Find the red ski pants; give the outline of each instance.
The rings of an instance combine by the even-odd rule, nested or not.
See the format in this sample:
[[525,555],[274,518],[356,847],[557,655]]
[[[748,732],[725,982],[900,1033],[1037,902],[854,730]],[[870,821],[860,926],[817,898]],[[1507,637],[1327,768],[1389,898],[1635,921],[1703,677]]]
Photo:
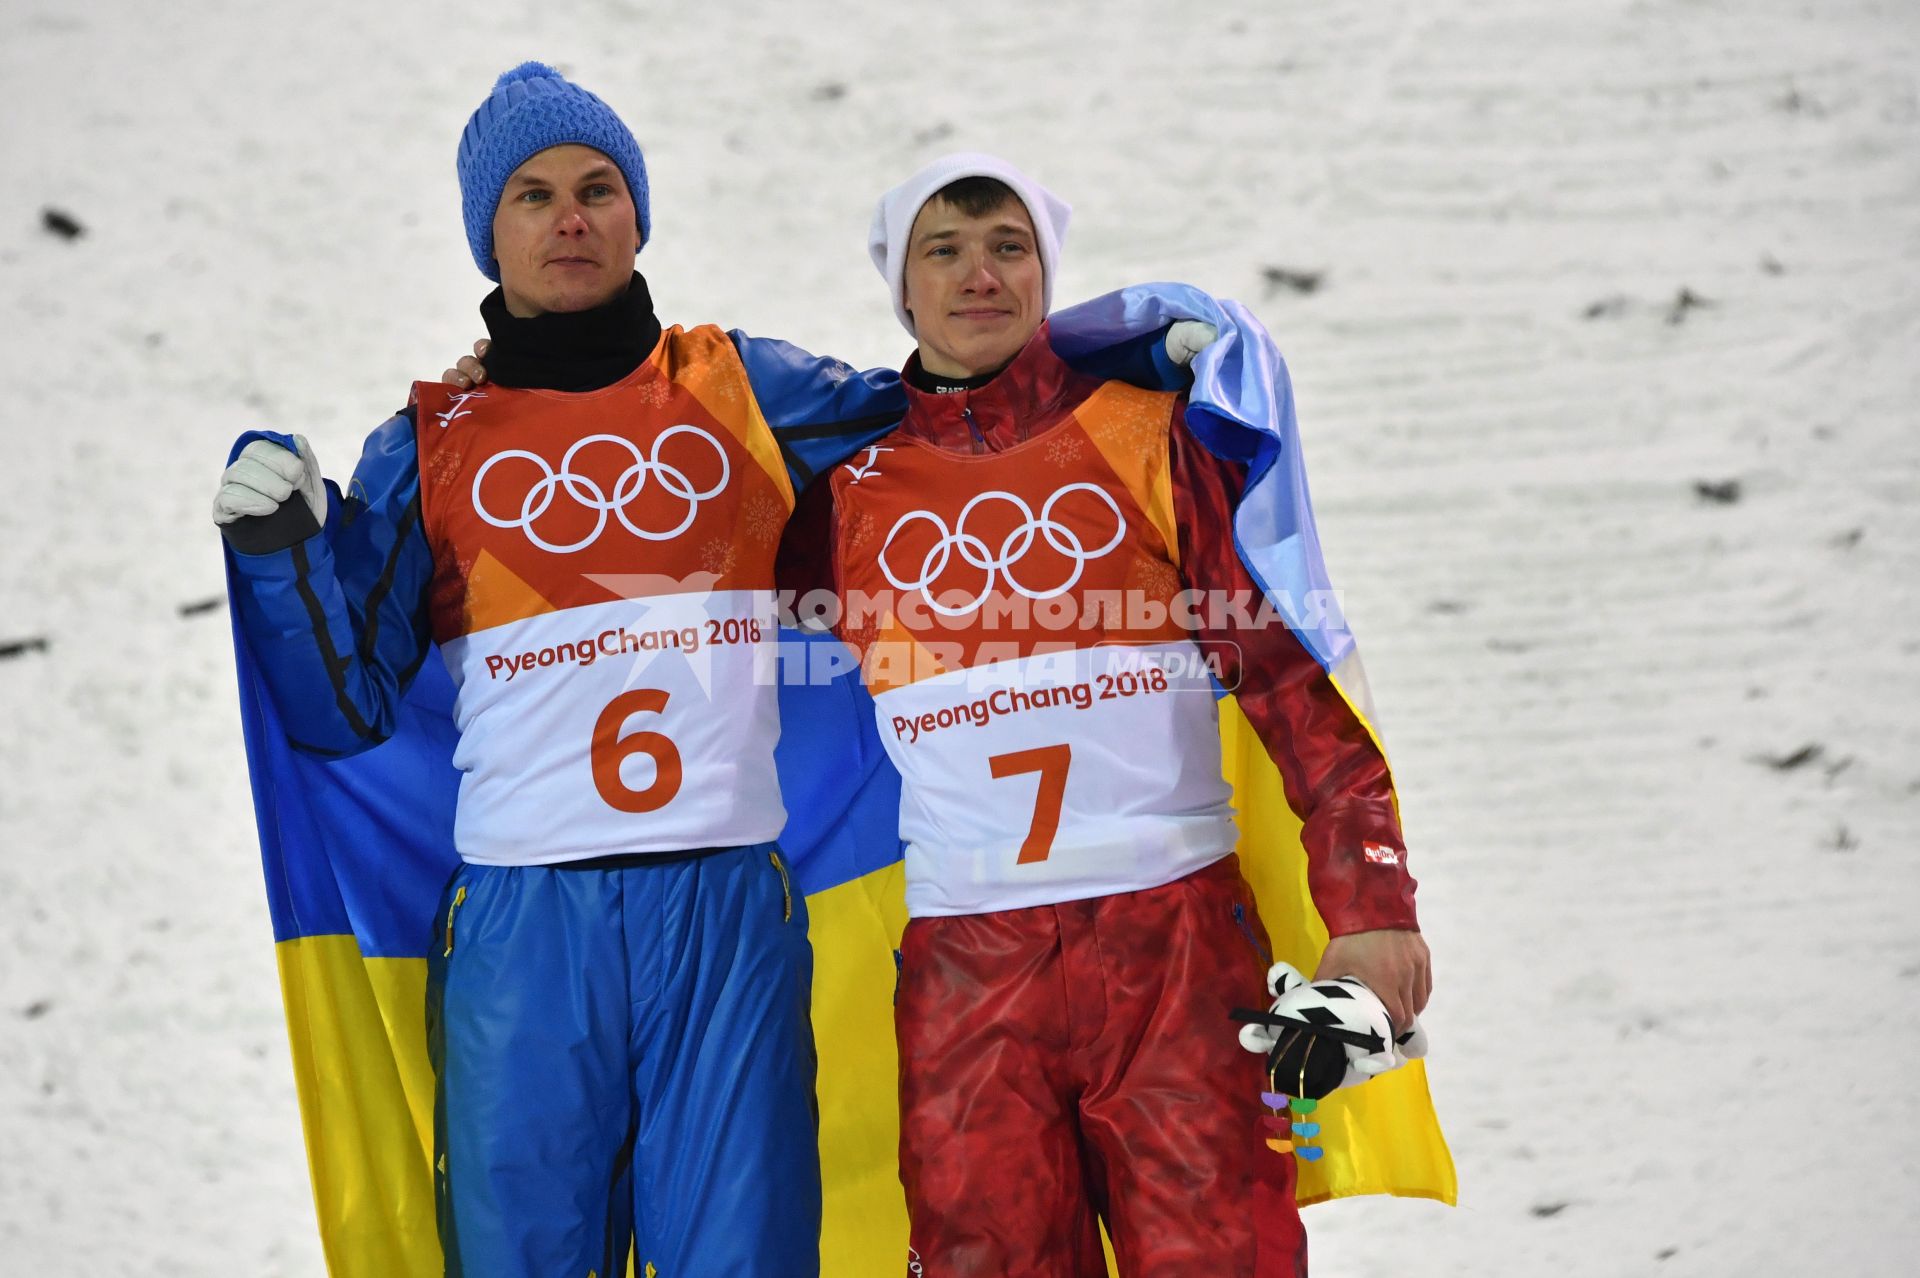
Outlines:
[[1233,856],[1161,888],[991,914],[913,919],[905,930],[896,1023],[901,1057],[902,1173],[911,1221],[911,1243],[925,1278],[1105,1278],[1097,1220],[1106,1222],[1123,1278],[1295,1278],[1306,1273],[1306,1242],[1293,1197],[1293,1160],[1264,1146],[1261,1058],[1239,1047],[1231,1007],[1264,1005],[1265,935]]

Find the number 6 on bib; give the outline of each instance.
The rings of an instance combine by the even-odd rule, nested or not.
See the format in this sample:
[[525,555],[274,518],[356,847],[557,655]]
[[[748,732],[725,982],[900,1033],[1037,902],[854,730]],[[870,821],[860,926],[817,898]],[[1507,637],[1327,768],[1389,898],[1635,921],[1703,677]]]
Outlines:
[[[597,792],[608,805],[620,811],[639,814],[654,811],[668,804],[681,787],[683,771],[680,753],[669,738],[657,732],[643,730],[621,735],[629,717],[640,712],[663,712],[670,694],[660,689],[634,689],[615,697],[598,716],[593,732],[590,756],[593,779]],[[622,762],[637,753],[649,756],[655,764],[655,779],[642,790],[627,785],[621,775]]]

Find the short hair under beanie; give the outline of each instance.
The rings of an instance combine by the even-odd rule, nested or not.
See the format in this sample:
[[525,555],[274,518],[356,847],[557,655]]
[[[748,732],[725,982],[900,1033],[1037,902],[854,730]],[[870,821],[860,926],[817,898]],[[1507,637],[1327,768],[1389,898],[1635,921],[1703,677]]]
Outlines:
[[474,260],[484,275],[498,283],[499,275],[493,247],[492,223],[506,182],[520,165],[543,149],[570,143],[593,147],[608,156],[622,172],[635,206],[641,241],[651,239],[647,176],[641,150],[628,128],[602,100],[543,63],[527,61],[501,75],[467,123],[459,145],[457,164],[466,230]]

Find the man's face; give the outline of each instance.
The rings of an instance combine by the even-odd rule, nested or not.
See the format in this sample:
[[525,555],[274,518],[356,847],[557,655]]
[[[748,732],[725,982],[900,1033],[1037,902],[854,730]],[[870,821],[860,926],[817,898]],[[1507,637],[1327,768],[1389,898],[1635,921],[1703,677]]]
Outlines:
[[525,318],[547,313],[580,311],[603,305],[621,294],[629,284],[639,240],[635,208],[620,169],[604,154],[584,145],[566,144],[542,150],[520,165],[506,182],[493,222],[494,248],[507,309],[514,316]]
[[1000,368],[1016,355],[1043,322],[1042,297],[1043,275],[1032,221],[1022,202],[1011,198],[980,216],[969,216],[938,196],[922,207],[910,231],[903,283],[905,300],[916,330],[922,367],[937,376],[968,377]]

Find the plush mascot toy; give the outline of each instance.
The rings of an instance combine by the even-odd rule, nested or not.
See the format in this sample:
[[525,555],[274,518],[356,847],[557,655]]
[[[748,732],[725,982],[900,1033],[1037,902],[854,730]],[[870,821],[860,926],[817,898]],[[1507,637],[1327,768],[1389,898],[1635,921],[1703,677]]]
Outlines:
[[1266,1055],[1271,1089],[1286,1096],[1318,1100],[1339,1087],[1354,1086],[1427,1053],[1427,1038],[1417,1019],[1396,1037],[1384,1004],[1364,983],[1352,976],[1309,982],[1286,961],[1272,965],[1266,980],[1273,1002],[1266,1013],[1235,1008],[1232,1018],[1245,1022],[1238,1035],[1245,1049]]
[[1269,1088],[1261,1098],[1270,1108],[1268,1148],[1309,1161],[1317,1161],[1325,1151],[1311,1142],[1320,1134],[1319,1122],[1312,1117],[1320,1099],[1340,1087],[1358,1085],[1426,1053],[1428,1039],[1417,1021],[1396,1037],[1384,1004],[1363,982],[1350,976],[1310,982],[1284,960],[1271,966],[1266,982],[1273,1001],[1266,1013],[1235,1008],[1230,1015],[1243,1023],[1239,1036],[1243,1048],[1266,1056]]

